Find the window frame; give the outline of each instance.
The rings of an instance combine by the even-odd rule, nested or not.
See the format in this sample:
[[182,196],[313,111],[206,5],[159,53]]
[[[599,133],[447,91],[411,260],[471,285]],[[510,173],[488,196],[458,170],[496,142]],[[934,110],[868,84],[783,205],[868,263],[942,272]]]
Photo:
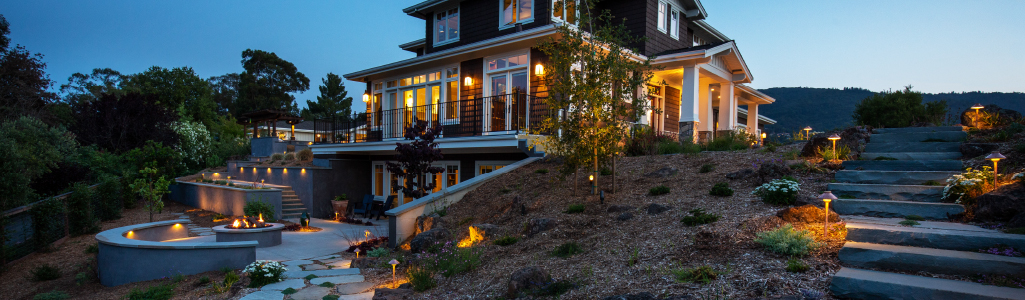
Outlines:
[[529,0],[531,3],[531,14],[530,18],[524,19],[518,19],[519,4],[521,0],[512,0],[514,4],[514,10],[517,14],[517,19],[515,22],[509,23],[504,20],[503,11],[503,0],[498,0],[499,22],[499,30],[502,30],[512,28],[517,24],[528,24],[533,22],[536,18],[536,11],[535,9],[537,1],[533,0]]
[[436,47],[439,46],[457,42],[460,40],[461,34],[461,28],[462,14],[460,6],[456,5],[457,6],[449,8],[439,11],[446,14],[445,19],[445,23],[447,26],[449,18],[451,18],[451,11],[455,10],[458,15],[459,19],[457,23],[456,36],[455,38],[448,39],[446,35],[446,41],[438,41],[439,35],[438,23],[437,16],[440,12],[435,12],[432,19],[433,35],[433,41],[432,45]]
[[679,40],[680,22],[681,12],[676,9],[670,9],[669,19],[667,23],[669,35],[673,38]]
[[[483,161],[475,161],[474,170],[475,176],[480,176],[485,174],[480,173],[480,166],[499,166],[502,168],[506,167],[516,162],[517,161],[499,160],[485,160]],[[494,172],[501,168],[495,168],[490,172]]]
[[579,0],[575,0],[574,9],[575,18],[574,16],[574,22],[571,23],[566,21],[566,0],[561,0],[563,5],[562,9],[563,13],[563,17],[556,17],[554,14],[556,6],[560,0],[553,0],[551,9],[550,7],[550,12],[552,21],[556,22],[560,22],[575,25],[579,24],[580,15],[579,10],[577,7]]
[[668,2],[660,1],[656,4],[658,5],[657,10],[657,20],[656,18],[657,26],[657,30],[662,31],[660,32],[666,33],[668,28],[664,28],[668,25],[666,21],[668,18],[667,10],[672,10]]

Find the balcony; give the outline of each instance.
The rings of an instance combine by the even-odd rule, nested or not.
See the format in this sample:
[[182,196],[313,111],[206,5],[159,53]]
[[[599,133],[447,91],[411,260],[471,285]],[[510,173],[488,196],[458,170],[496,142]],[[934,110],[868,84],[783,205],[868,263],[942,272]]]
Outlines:
[[360,143],[402,139],[405,129],[417,120],[424,120],[433,125],[441,125],[443,138],[491,135],[514,135],[537,132],[546,116],[554,116],[556,112],[548,108],[543,98],[521,93],[499,95],[482,98],[415,106],[409,105],[403,108],[358,113],[346,118],[324,119],[314,120],[315,144]]

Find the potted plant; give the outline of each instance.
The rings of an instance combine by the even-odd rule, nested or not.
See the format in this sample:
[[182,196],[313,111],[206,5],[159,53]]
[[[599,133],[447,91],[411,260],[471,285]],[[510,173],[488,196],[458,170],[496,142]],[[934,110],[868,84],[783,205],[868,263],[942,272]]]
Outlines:
[[342,194],[337,196],[333,199],[332,204],[334,210],[337,216],[343,217],[347,215],[347,210],[349,203],[348,198],[346,194]]

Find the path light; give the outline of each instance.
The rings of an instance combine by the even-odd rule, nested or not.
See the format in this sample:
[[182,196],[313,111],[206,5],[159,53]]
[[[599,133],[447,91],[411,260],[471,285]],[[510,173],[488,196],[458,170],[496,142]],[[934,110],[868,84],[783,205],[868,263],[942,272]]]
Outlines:
[[998,175],[997,165],[998,167],[998,161],[1002,159],[1005,159],[1006,157],[1002,155],[997,151],[993,151],[990,155],[985,158],[988,159],[992,161],[993,163],[994,181],[993,185],[994,191],[997,187]]
[[591,194],[594,194],[597,187],[596,188],[595,180],[595,176],[592,174],[593,175],[589,175],[589,181],[591,182],[592,190]]
[[813,129],[809,126],[806,126],[803,130],[806,132],[805,137],[806,140],[810,140],[810,131]]
[[365,230],[365,232],[364,233],[366,238],[370,238],[369,237],[371,233],[369,230]]
[[356,248],[354,251],[356,255],[356,259],[360,258],[359,257],[360,248]]
[[835,134],[830,135],[827,139],[832,141],[832,151],[835,159],[839,160],[839,159],[836,154],[836,141],[841,139],[840,135]]
[[826,191],[818,197],[823,200],[825,207],[825,211],[824,209],[825,214],[824,231],[824,237],[828,238],[829,220],[829,204],[832,200],[836,200],[838,198],[830,192],[832,191]]
[[393,268],[393,281],[395,278],[395,269],[397,264],[399,264],[399,263],[396,259],[392,259],[389,263]]
[[971,107],[973,109],[974,109],[976,114],[979,114],[979,110],[985,107],[981,104],[976,104]]
[[227,176],[227,183],[230,184],[231,182],[231,176]]

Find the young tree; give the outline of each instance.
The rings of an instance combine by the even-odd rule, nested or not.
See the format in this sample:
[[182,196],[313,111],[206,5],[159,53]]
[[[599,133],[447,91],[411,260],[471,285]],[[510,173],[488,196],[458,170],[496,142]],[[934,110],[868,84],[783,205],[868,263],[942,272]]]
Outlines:
[[436,183],[427,183],[427,174],[435,174],[443,172],[443,168],[431,166],[433,162],[443,159],[443,155],[434,140],[443,132],[440,124],[430,128],[428,122],[417,119],[414,123],[405,129],[404,137],[410,143],[396,143],[395,150],[399,153],[395,156],[398,163],[388,162],[388,170],[399,177],[404,179],[404,187],[393,187],[397,191],[402,191],[405,196],[410,196],[414,198],[419,198],[427,195],[429,191],[434,189]]
[[170,182],[163,176],[157,176],[158,170],[151,166],[156,164],[153,163],[138,172],[145,178],[138,178],[130,186],[133,191],[137,193],[146,201],[144,206],[149,213],[149,221],[152,222],[154,212],[162,212],[164,205],[161,199],[163,195],[169,193],[168,188]]
[[[537,132],[545,135],[538,142],[551,154],[564,157],[563,174],[570,174],[585,166],[592,166],[594,172],[598,173],[598,166],[609,162],[620,150],[620,144],[628,135],[629,123],[638,119],[647,110],[647,96],[638,91],[652,76],[651,57],[640,60],[632,55],[638,51],[623,47],[639,40],[631,35],[623,24],[614,25],[610,12],[606,11],[594,19],[587,13],[594,5],[594,1],[583,1],[579,27],[563,25],[557,28],[560,38],[543,40],[537,47],[548,56],[545,66],[544,80],[550,90],[545,102],[551,109],[561,111],[560,115],[546,118]],[[595,185],[598,177],[595,173]]]
[[344,84],[341,77],[332,73],[328,73],[326,78],[322,80],[323,85],[319,87],[321,95],[317,97],[317,102],[306,100],[308,108],[302,109],[301,115],[305,120],[337,118],[342,121],[348,120],[351,114],[352,97],[348,97]]
[[258,50],[248,49],[242,52],[242,64],[245,71],[240,74],[239,81],[238,97],[234,114],[236,118],[247,112],[264,109],[273,109],[287,111],[298,114],[298,110],[293,97],[290,93],[303,92],[309,89],[309,79],[291,63],[279,57],[275,53]]

